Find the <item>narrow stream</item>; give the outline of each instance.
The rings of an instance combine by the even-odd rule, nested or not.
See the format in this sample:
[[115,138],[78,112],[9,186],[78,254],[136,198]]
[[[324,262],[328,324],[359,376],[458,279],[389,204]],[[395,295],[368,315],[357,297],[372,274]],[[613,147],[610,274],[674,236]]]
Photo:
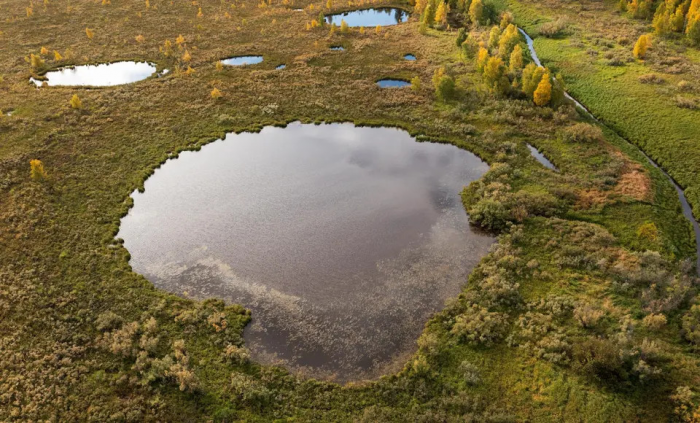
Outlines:
[[[692,209],[687,200],[682,189],[670,175],[642,150],[631,142],[627,141],[630,145],[635,147],[649,162],[653,166],[661,171],[669,180],[676,190],[682,206],[683,215],[690,221],[694,229],[696,245],[696,270],[700,276],[700,225],[693,215]],[[534,48],[534,44],[533,40],[523,29],[519,28],[519,30],[525,38],[530,53],[535,64],[539,66],[543,66],[540,61]],[[582,104],[566,92],[565,94],[566,98],[570,99],[576,106],[582,110],[595,121],[609,129],[611,129],[597,118]]]

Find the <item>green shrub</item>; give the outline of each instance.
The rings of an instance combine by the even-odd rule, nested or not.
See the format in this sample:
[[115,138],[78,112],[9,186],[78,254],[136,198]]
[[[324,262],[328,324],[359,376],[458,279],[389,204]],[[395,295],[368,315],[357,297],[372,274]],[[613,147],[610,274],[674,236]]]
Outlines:
[[504,204],[496,200],[488,198],[486,198],[479,201],[468,210],[469,215],[472,222],[480,227],[494,231],[500,231],[506,228],[507,224],[511,219],[510,213]]
[[700,346],[700,305],[693,305],[689,311],[685,313],[682,319],[682,329],[683,337],[688,341],[697,346]]
[[552,38],[559,36],[565,31],[568,25],[567,21],[564,17],[560,17],[555,21],[547,22],[541,25],[538,31],[540,35],[545,37]]
[[600,127],[594,125],[583,123],[577,123],[565,129],[563,137],[565,142],[576,143],[586,143],[599,142],[604,140],[604,136]]
[[629,376],[629,372],[626,368],[625,363],[621,358],[618,346],[612,341],[608,339],[594,338],[587,338],[586,340],[574,344],[573,350],[574,368],[584,374],[600,381],[612,383],[627,380]]
[[457,47],[461,47],[464,42],[467,38],[467,33],[465,28],[460,28],[457,35],[456,42]]
[[444,102],[449,100],[453,98],[455,90],[455,83],[453,78],[449,76],[445,75],[441,76],[437,84],[436,91],[436,95],[439,100]]
[[489,345],[503,337],[505,328],[507,323],[507,314],[496,312],[491,312],[487,309],[476,304],[471,304],[463,314],[457,316],[455,323],[450,332],[461,340],[470,344],[482,344]]

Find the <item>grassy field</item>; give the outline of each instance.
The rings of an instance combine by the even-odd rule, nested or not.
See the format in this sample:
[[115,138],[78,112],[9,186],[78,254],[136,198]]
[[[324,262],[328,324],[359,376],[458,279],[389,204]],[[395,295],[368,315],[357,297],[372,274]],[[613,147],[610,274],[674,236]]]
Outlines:
[[[676,39],[653,38],[652,47],[644,61],[635,60],[632,55],[632,47],[640,34],[653,32],[650,21],[634,20],[617,11],[618,2],[587,4],[574,3],[563,6],[559,3],[545,1],[532,3],[513,1],[508,2],[516,17],[517,22],[533,35],[537,35],[541,24],[563,18],[569,23],[562,35],[552,38],[538,37],[535,42],[539,57],[546,64],[564,75],[568,91],[579,100],[597,117],[612,127],[622,136],[641,148],[670,174],[683,188],[696,217],[700,215],[700,127],[696,124],[700,115],[697,109],[700,90],[697,83],[700,67],[697,50]],[[696,108],[679,107],[679,98],[687,99]],[[655,75],[659,78],[654,83],[644,83],[644,76]]]
[[[51,0],[43,4],[16,0],[0,0],[0,73],[0,343],[0,421],[588,421],[680,421],[698,410],[697,388],[700,384],[693,304],[697,302],[693,269],[694,239],[674,191],[664,177],[614,133],[588,143],[567,143],[561,135],[581,118],[570,105],[555,110],[515,98],[497,98],[487,92],[472,61],[463,59],[455,43],[456,32],[431,30],[420,35],[417,17],[396,27],[329,35],[329,27],[305,30],[326,3],[230,1],[79,2]],[[497,244],[471,276],[462,293],[427,323],[415,353],[398,374],[344,386],[291,374],[280,368],[261,366],[247,359],[241,336],[250,316],[244,308],[215,300],[195,301],[156,290],[146,279],[130,270],[128,252],[115,237],[120,219],[132,205],[129,196],[167,158],[212,141],[231,131],[258,130],[264,126],[292,122],[351,121],[357,124],[398,126],[424,138],[453,144],[477,153],[492,169],[462,193],[466,207],[474,216],[494,210],[504,223]],[[172,71],[168,76],[110,88],[34,87],[27,79],[55,66],[128,60],[147,60]],[[457,95],[446,103],[436,101],[430,77],[441,66],[457,80]],[[265,62],[251,67],[216,69],[217,59],[247,54],[263,54]],[[422,89],[380,90],[374,82],[382,77],[414,78],[421,79]],[[546,170],[529,155],[525,142],[540,148],[561,171]],[[678,153],[682,164],[694,154],[671,148],[653,154],[665,165]],[[41,159],[48,176],[43,181],[30,178],[30,159]],[[27,58],[44,48],[44,69],[33,69]],[[541,41],[544,60],[552,60],[553,49]],[[364,4],[337,4],[333,10],[368,7]],[[68,102],[77,93],[83,108],[73,109]],[[345,52],[330,52],[329,45],[345,45]],[[224,95],[218,100],[209,95],[215,87]],[[416,54],[417,62],[404,61],[405,53]],[[586,99],[571,79],[572,93]]]

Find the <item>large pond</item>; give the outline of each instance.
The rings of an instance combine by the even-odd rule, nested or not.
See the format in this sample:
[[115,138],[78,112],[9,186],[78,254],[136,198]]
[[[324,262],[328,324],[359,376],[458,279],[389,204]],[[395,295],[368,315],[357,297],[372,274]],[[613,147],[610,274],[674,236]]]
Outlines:
[[156,68],[154,64],[143,62],[124,61],[119,62],[95,65],[86,65],[62,68],[54,71],[49,71],[44,75],[46,80],[39,80],[32,78],[29,79],[38,86],[42,86],[45,81],[49,86],[111,86],[131,83],[146,79],[156,72]]
[[375,8],[369,9],[357,10],[325,16],[328,24],[335,24],[339,26],[343,20],[347,23],[349,27],[364,27],[389,26],[407,21],[409,16],[408,12],[402,9],[396,8]]
[[443,307],[445,300],[458,294],[468,275],[493,242],[493,238],[470,227],[459,194],[463,186],[483,175],[488,166],[473,154],[450,145],[417,142],[405,131],[387,128],[363,128],[348,124],[315,125],[294,123],[285,128],[267,127],[259,133],[228,134],[225,139],[204,146],[199,152],[186,152],[162,165],[145,183],[145,192],[133,194],[134,206],[122,221],[119,235],[132,255],[131,266],[162,289],[201,299],[215,297],[252,308],[253,321],[245,330],[246,343],[256,361],[282,364],[294,371],[341,382],[375,377],[400,365],[415,349],[416,341],[430,315]]

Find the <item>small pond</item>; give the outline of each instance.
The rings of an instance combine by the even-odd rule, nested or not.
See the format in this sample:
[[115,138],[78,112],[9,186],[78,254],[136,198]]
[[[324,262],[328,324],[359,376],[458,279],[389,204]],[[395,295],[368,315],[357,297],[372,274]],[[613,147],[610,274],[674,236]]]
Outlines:
[[225,65],[234,66],[238,66],[258,64],[263,62],[263,56],[237,56],[239,57],[234,57],[220,61]]
[[344,47],[340,46],[332,46],[331,45],[330,50],[335,51],[344,51],[345,49]]
[[45,75],[46,80],[39,80],[32,78],[29,79],[38,86],[42,86],[45,81],[50,86],[111,86],[131,83],[143,80],[153,75],[156,71],[156,66],[150,63],[144,62],[123,61],[112,63],[93,65],[85,65],[61,68],[57,70],[47,72]]
[[285,64],[281,64],[279,65],[274,69],[278,70],[282,70],[286,68],[286,65]]
[[377,85],[382,88],[400,88],[404,87],[412,85],[411,84],[411,83],[407,81],[395,79],[383,79],[378,81],[377,80]]
[[539,162],[547,168],[553,170],[558,171],[558,170],[554,164],[549,160],[538,150],[533,146],[529,144],[527,144],[528,149],[529,149],[532,156]]
[[416,60],[416,56],[412,54],[405,54],[403,58],[408,61],[414,61]]
[[344,381],[375,377],[405,363],[406,356],[415,351],[416,341],[430,315],[443,308],[445,300],[458,295],[470,272],[494,242],[492,237],[471,228],[459,195],[461,189],[487,171],[487,165],[471,153],[450,145],[418,142],[403,130],[388,128],[367,128],[346,124],[291,124],[285,128],[266,127],[259,133],[230,134],[196,152],[184,152],[158,169],[145,183],[145,192],[133,194],[134,206],[122,220],[119,236],[131,254],[132,268],[164,290],[201,299],[215,297],[251,308],[253,319],[243,335],[254,359],[264,363],[277,363],[309,375]]
[[389,26],[398,24],[407,21],[409,16],[408,12],[402,9],[396,8],[373,8],[340,13],[326,16],[326,20],[328,24],[335,24],[340,26],[343,19],[350,27],[364,27]]

